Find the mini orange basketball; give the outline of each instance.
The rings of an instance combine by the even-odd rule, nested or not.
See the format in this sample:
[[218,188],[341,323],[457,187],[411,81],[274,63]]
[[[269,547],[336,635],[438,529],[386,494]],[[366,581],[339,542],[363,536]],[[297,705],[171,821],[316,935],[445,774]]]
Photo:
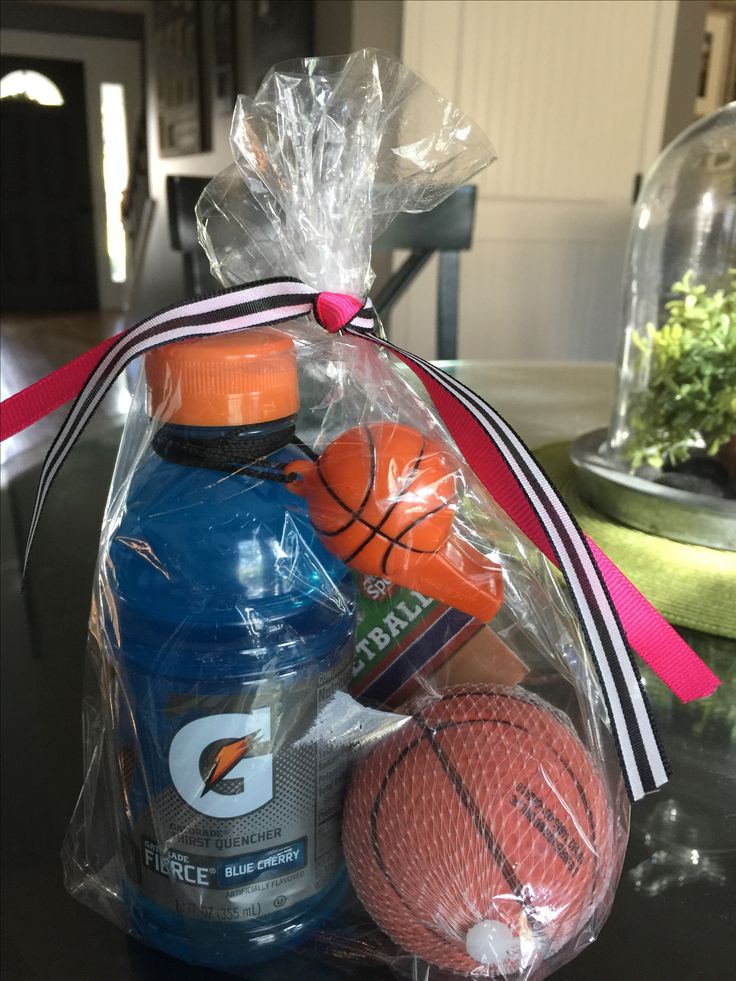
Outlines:
[[343,843],[350,874],[358,896],[375,921],[406,950],[446,970],[479,977],[505,977],[522,969],[535,973],[541,964],[579,934],[618,878],[612,855],[612,823],[607,794],[594,762],[570,726],[541,700],[513,687],[479,686],[446,690],[441,696],[425,697],[405,710],[413,716],[354,769],[344,811]]
[[409,427],[393,423],[374,423],[348,430],[329,445],[316,463],[300,461],[289,465],[286,472],[298,472],[302,479],[288,484],[290,490],[307,498],[311,520],[324,545],[356,571],[386,578],[444,602],[487,622],[496,614],[502,600],[501,568],[452,533],[457,503],[456,464],[442,446]]

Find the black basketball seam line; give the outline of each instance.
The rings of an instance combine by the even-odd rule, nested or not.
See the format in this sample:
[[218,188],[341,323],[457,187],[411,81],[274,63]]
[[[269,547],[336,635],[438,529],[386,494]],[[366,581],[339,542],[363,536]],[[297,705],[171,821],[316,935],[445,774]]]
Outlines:
[[[424,732],[404,747],[393,761],[382,781],[373,803],[371,813],[371,825],[372,837],[377,863],[388,879],[389,875],[380,852],[380,844],[378,840],[377,827],[378,815],[384,794],[391,778],[404,758],[421,742],[428,736]],[[437,726],[435,731],[443,731],[449,728],[455,728],[465,725],[492,722],[496,724],[509,726],[528,733],[527,729],[517,723],[506,720],[472,719],[459,722],[450,720]]]
[[[554,754],[573,780],[588,818],[591,841],[595,844],[596,838],[596,828],[591,809],[583,787],[568,762],[558,752],[552,745]],[[446,693],[440,697],[440,701],[444,702],[478,693],[477,688],[470,687]],[[540,708],[533,699],[525,699],[508,692],[499,692],[494,692],[493,697],[502,698],[524,705],[531,705]],[[593,873],[591,880],[589,899],[593,896],[599,877],[600,865],[597,854],[593,852]],[[584,751],[589,754],[585,746],[581,743]]]
[[319,459],[316,464],[316,468],[318,476],[323,486],[340,507],[348,513],[349,519],[345,525],[339,529],[330,533],[336,535],[347,529],[353,522],[355,515],[339,497],[336,493],[326,481],[322,472]]
[[398,537],[393,537],[380,530],[382,525],[386,522],[404,494],[409,488],[415,477],[417,467],[423,456],[426,446],[426,440],[422,436],[422,445],[415,460],[413,469],[407,483],[376,526],[361,516],[373,486],[377,461],[374,442],[369,427],[364,428],[371,446],[371,468],[367,490],[357,510],[353,510],[343,501],[326,480],[317,459],[317,470],[320,481],[329,494],[349,516],[349,520],[340,528],[333,530],[322,529],[313,521],[314,529],[323,537],[335,537],[343,533],[354,523],[362,524],[370,533],[360,545],[343,561],[347,563],[358,555],[369,542],[378,535],[389,543],[388,547],[382,561],[381,569],[385,573],[389,555],[392,548],[397,547],[419,554],[433,555],[438,549],[421,549],[402,543],[399,539],[426,518],[440,511],[458,498],[454,493],[449,500],[416,519],[400,532]]
[[[392,763],[383,779],[373,804],[371,812],[371,838],[373,857],[380,871],[395,894],[404,907],[415,919],[417,914],[402,896],[398,888],[392,879],[382,857],[378,837],[378,817],[381,803],[388,783],[400,764],[413,749],[421,742],[426,739],[428,735],[425,732],[404,747]],[[528,733],[524,727],[507,720],[496,720],[479,719],[460,722],[449,721],[437,727],[437,732],[449,728],[456,728],[462,725],[491,721],[500,725],[506,725]],[[447,937],[440,934],[424,923],[420,921],[420,925],[433,934],[443,943],[447,943]]]
[[[571,778],[577,790],[585,809],[589,824],[590,840],[595,844],[596,836],[596,828],[588,800],[583,787],[573,771],[569,763],[551,746],[558,760]],[[593,872],[588,893],[588,903],[592,898],[599,879],[599,863],[597,853],[593,851]],[[549,939],[551,945],[556,941],[559,930],[555,929]],[[560,946],[565,947],[568,940]]]
[[[329,537],[335,537],[347,529],[351,524],[356,523],[363,525],[367,529],[373,530],[376,527],[362,517],[355,517],[346,525],[336,530],[324,530],[312,521],[313,526],[320,536]],[[378,535],[393,546],[419,554],[434,554],[438,549],[420,549],[408,544],[401,542],[382,531],[378,531]]]
[[387,548],[382,559],[381,568],[384,573],[386,573],[386,568],[391,551],[395,547],[404,548],[418,553],[427,554],[435,554],[440,549],[426,550],[415,549],[411,546],[400,541],[401,537],[406,534],[426,519],[439,512],[449,505],[452,502],[448,501],[441,504],[417,518],[404,528],[396,538],[389,539],[390,543]]
[[[379,536],[391,545],[397,548],[402,548],[407,552],[414,552],[418,555],[434,555],[437,550],[436,548],[417,548],[413,545],[408,545],[404,542],[398,542],[384,531],[378,531]],[[336,531],[326,531],[312,520],[312,526],[318,534],[327,538],[333,538],[350,527],[350,525],[340,528]],[[373,528],[374,526],[362,518],[356,518],[354,523],[363,525],[367,528]],[[350,524],[354,524],[351,520]],[[341,561],[345,562],[345,558]]]
[[[445,755],[435,738],[435,732],[441,731],[440,726],[433,730],[420,713],[418,717],[415,713],[412,717],[428,730],[430,744],[453,788],[470,815],[476,829],[488,846],[492,856],[502,874],[522,905],[532,930],[544,926],[538,920],[530,904],[523,896],[523,886],[516,876],[503,850],[485,821],[468,787]],[[572,779],[580,797],[589,820],[591,836],[594,840],[594,826],[589,806],[582,787],[567,761],[550,745],[549,747]],[[593,871],[589,893],[590,898],[597,878],[597,860],[594,852]],[[554,942],[559,931],[555,930],[549,941]],[[556,851],[552,848],[552,856],[557,855]],[[504,861],[499,862],[499,854]]]
[[[384,778],[374,801],[372,812],[372,826],[373,824],[373,813],[377,816],[381,801],[390,778],[408,753],[427,737],[425,733],[403,748],[399,756],[395,759]],[[458,722],[450,720],[434,727],[434,732],[441,732],[451,728],[457,728],[463,725],[488,723],[508,726],[523,732],[530,734],[528,729],[521,725],[510,720],[479,718],[465,720]],[[589,804],[583,788],[569,764],[552,745],[548,746],[571,777],[579,794],[589,820],[591,838],[595,841],[595,826]],[[508,694],[498,693],[498,697],[505,697],[522,704],[535,704]],[[447,700],[457,697],[463,697],[463,693],[448,693],[439,700]],[[381,867],[385,869],[379,849],[378,855]],[[597,869],[597,857],[595,863]],[[412,717],[417,720],[417,716]]]
[[[386,785],[401,762],[422,739],[422,735],[418,739],[404,747],[392,764],[383,780],[371,812],[371,840],[373,857],[381,873],[401,904],[412,918],[416,919],[417,915],[401,894],[398,888],[392,879],[384,863],[380,850],[380,844],[378,840],[378,829],[377,825],[380,802]],[[428,925],[420,921],[420,925],[443,944],[447,942],[447,938]]]
[[402,760],[421,742],[421,736],[404,747],[392,762],[384,776],[372,806],[370,823],[371,827],[371,834],[374,856],[381,872],[391,881],[380,850],[380,843],[378,839],[378,816],[380,805],[389,782]]
[[[583,787],[567,760],[552,745],[551,748],[572,779],[577,789],[589,821],[590,838],[594,843],[596,839],[596,828],[591,808]],[[483,694],[471,686],[454,691],[447,692],[440,697],[439,701],[443,702],[458,698],[464,698],[474,694]],[[523,705],[531,705],[538,709],[542,708],[535,700],[522,698],[509,692],[493,691],[493,697],[507,699]],[[568,729],[560,721],[556,720],[568,732],[579,740],[584,751],[590,758],[590,753],[574,731]],[[596,856],[595,861],[597,871],[598,860]]]
[[[591,809],[583,787],[567,760],[551,745],[552,751],[571,777],[579,794],[589,821],[589,828],[591,840],[595,843],[596,837],[596,828]],[[474,694],[483,694],[476,688],[472,686],[444,693],[438,701],[444,702],[459,698],[464,698]],[[523,705],[531,705],[536,708],[540,708],[535,700],[522,698],[509,692],[494,691],[492,697],[507,699]],[[587,749],[574,731],[562,726],[571,734],[578,738],[584,751],[590,756]],[[596,876],[598,869],[598,860],[596,855],[594,860]],[[436,730],[440,732],[440,727]]]
[[384,571],[388,553],[394,546],[419,554],[434,554],[438,549],[420,549],[399,541],[401,537],[422,521],[455,501],[458,497],[454,494],[448,501],[416,519],[400,532],[398,538],[392,537],[381,530],[382,525],[388,520],[404,493],[408,490],[416,475],[416,469],[423,456],[427,443],[422,436],[422,446],[415,461],[413,470],[406,484],[376,526],[362,517],[375,477],[376,460],[375,447],[370,431],[366,426],[366,430],[371,446],[371,465],[370,482],[366,493],[357,510],[353,510],[343,501],[326,480],[317,461],[317,471],[321,482],[330,495],[349,516],[349,520],[340,528],[332,530],[322,529],[313,521],[314,529],[323,537],[335,537],[343,533],[354,523],[362,524],[370,533],[348,558],[342,561],[349,562],[377,535],[386,540],[389,544],[382,566]]
[[[390,779],[400,763],[427,736],[426,732],[421,736],[405,746],[386,774],[374,802],[371,814],[371,835],[375,859],[381,871],[405,907],[411,912],[411,907],[404,901],[386,869],[380,850],[377,822],[381,802]],[[595,841],[595,826],[589,804],[583,788],[569,764],[557,751],[553,746],[549,747],[572,779],[579,794],[589,820],[591,838]],[[480,718],[456,722],[452,721],[443,723],[434,728],[434,733],[468,724],[488,723],[506,725],[529,734],[529,730],[522,726],[509,720],[489,719]],[[523,699],[508,693],[494,693],[494,697],[506,698],[520,704],[538,707],[534,701]],[[467,696],[469,691],[447,692],[439,701],[446,701]],[[589,896],[592,896],[597,883],[598,867],[597,856],[594,855],[594,867]],[[532,926],[536,926],[536,919],[531,913],[522,897],[518,897],[524,906]],[[505,878],[504,870],[492,856]],[[435,752],[434,740],[430,738],[430,744]],[[467,795],[472,799],[469,790]],[[414,719],[419,722],[415,714]],[[438,756],[442,765],[442,759]]]
[[400,532],[399,535],[392,539],[392,545],[402,546],[401,538],[428,517],[455,503],[458,499],[457,494],[453,494],[450,498],[429,511],[424,513],[415,519]]
[[516,875],[510,862],[486,822],[472,794],[460,775],[443,752],[435,737],[435,733],[442,730],[432,728],[421,713],[412,716],[423,729],[432,748],[455,792],[468,812],[476,829],[480,834],[508,885],[526,909],[527,904],[523,897],[523,885]]
[[[386,881],[393,891],[399,901],[413,919],[417,919],[417,913],[406,901],[393,881],[383,861],[378,840],[377,820],[380,803],[385,787],[401,761],[425,738],[424,734],[405,747],[393,762],[383,781],[375,800],[371,814],[371,835],[374,859]],[[418,921],[419,925],[444,945],[447,945],[447,937],[422,921]],[[501,981],[502,975],[495,974],[487,976],[488,981]],[[498,720],[499,724],[507,724],[525,731],[522,727],[513,723]],[[444,728],[466,724],[452,722],[442,726]],[[470,722],[485,721],[489,720],[467,720]]]
[[[591,808],[586,795],[585,790],[571,766],[569,762],[552,746],[552,748],[561,764],[571,778],[577,790],[583,804],[589,825],[589,833],[592,845],[595,845],[596,839],[596,828]],[[598,860],[596,853],[594,851],[594,864],[597,872]]]
[[[389,519],[403,496],[411,486],[417,475],[419,465],[423,457],[426,446],[426,439],[421,435],[421,445],[415,457],[411,472],[400,491],[381,518],[377,525],[371,526],[371,530],[362,543],[343,561],[347,564],[353,559],[378,535],[389,538],[380,530]],[[374,458],[371,462],[375,464],[373,468],[374,474],[377,467],[375,444],[371,443]],[[369,523],[361,519],[364,525]]]
[[[554,750],[559,760],[573,781],[583,804],[588,818],[591,843],[595,846],[596,842],[596,826],[588,799],[584,789],[573,770],[570,764],[555,750]],[[600,864],[597,852],[594,846],[593,857],[593,873],[591,880],[588,896],[589,903],[592,899],[599,880]]]
[[338,534],[348,528],[354,521],[359,519],[369,499],[375,478],[375,469],[376,465],[375,446],[370,428],[366,426],[361,428],[366,434],[371,448],[370,457],[370,468],[369,477],[365,492],[356,512],[345,503],[326,480],[321,468],[321,456],[316,462],[317,474],[323,486],[336,502],[350,517],[347,523],[339,530],[331,534]]

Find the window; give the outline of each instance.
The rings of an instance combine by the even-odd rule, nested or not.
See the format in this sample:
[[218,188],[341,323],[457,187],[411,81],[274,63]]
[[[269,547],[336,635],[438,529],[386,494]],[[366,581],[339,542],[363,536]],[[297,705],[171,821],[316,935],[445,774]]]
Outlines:
[[15,99],[33,102],[43,106],[64,106],[64,99],[57,85],[47,77],[36,71],[30,70],[17,70],[9,73],[0,80],[0,99]]

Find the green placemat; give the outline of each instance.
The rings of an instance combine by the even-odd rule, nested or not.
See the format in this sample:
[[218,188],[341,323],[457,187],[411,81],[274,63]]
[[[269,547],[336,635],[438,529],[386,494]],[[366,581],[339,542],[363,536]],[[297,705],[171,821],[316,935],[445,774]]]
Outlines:
[[585,531],[605,552],[662,615],[671,623],[722,637],[736,638],[736,553],[680,543],[632,529],[617,523],[596,511],[581,498],[577,485],[574,468],[569,456],[570,442],[548,445],[536,450],[535,454]]

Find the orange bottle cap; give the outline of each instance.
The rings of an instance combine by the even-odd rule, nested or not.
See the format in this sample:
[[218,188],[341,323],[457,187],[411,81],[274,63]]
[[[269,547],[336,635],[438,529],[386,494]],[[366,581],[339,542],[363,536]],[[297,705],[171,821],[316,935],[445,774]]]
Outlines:
[[249,425],[287,417],[297,412],[299,406],[296,356],[292,340],[287,334],[269,328],[248,330],[167,344],[146,354],[146,371],[149,414],[163,421],[183,425],[219,427]]

